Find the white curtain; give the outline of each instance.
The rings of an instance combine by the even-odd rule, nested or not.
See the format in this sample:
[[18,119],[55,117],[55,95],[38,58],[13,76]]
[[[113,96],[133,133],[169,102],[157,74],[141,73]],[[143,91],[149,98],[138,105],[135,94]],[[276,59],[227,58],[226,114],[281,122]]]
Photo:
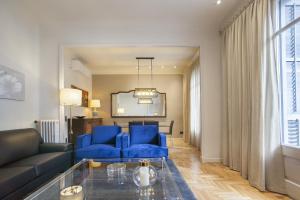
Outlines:
[[235,170],[240,171],[242,176],[248,179],[251,185],[263,191],[269,190],[281,193],[285,193],[283,157],[281,153],[280,138],[279,90],[278,83],[278,72],[275,60],[275,41],[272,40],[273,31],[275,6],[275,0],[254,0],[246,10],[227,28],[222,32],[222,51],[224,103],[223,122],[223,160],[224,164]]
[[187,70],[184,76],[184,107],[185,109],[184,113],[184,117],[185,141],[191,144],[196,147],[200,150],[201,146],[201,125],[200,102],[200,69],[199,58],[200,57],[196,58],[191,67],[189,70]]

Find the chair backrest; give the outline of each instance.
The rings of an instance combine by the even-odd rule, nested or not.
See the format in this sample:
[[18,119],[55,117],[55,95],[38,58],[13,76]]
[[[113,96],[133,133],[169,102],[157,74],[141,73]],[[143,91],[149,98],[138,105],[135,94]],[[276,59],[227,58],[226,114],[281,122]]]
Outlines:
[[158,144],[158,126],[152,125],[144,125],[146,126],[141,125],[137,125],[135,126],[131,126],[129,127],[130,139],[130,143],[131,145],[138,144]]
[[121,133],[121,127],[117,126],[97,126],[93,128],[92,133],[92,144],[115,144],[116,140],[116,136],[120,133]]
[[148,120],[150,121],[144,121],[144,125],[154,125],[159,126],[159,122],[157,121],[152,121]]
[[129,128],[130,126],[143,125],[143,121],[130,121],[128,124]]
[[1,154],[0,159],[0,166],[4,164],[18,160],[27,157],[34,155],[39,153],[39,146],[42,141],[40,134],[34,129],[30,128],[31,129],[22,129],[5,131],[1,131],[0,134],[0,150]]
[[170,124],[169,130],[169,134],[172,135],[173,134],[173,130],[174,120],[172,120]]

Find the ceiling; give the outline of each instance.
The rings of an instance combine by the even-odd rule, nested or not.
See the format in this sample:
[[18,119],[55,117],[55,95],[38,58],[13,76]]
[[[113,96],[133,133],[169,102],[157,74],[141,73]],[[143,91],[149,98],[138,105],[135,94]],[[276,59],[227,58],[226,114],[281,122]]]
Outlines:
[[[207,40],[211,40],[210,35],[214,34],[218,35],[218,31],[224,20],[233,13],[237,6],[244,2],[250,0],[222,0],[221,4],[217,5],[217,0],[25,0],[17,2],[22,3],[24,9],[29,10],[34,17],[38,22],[43,33],[42,35],[50,35],[58,38],[58,43],[62,41],[68,44],[100,44],[104,43],[123,44],[152,44],[195,45],[203,44]],[[135,56],[152,56],[156,57],[154,64],[154,73],[159,74],[180,74],[189,64],[198,48],[172,47],[145,47],[111,48],[85,47],[74,47],[66,50],[75,58],[82,60],[91,70],[95,74],[131,74],[136,73],[137,62]],[[141,73],[148,73],[147,67],[143,67]],[[145,62],[141,65],[147,65]]]
[[[153,64],[153,74],[182,74],[186,68],[190,66],[193,58],[199,54],[199,48],[193,47],[71,47],[69,48],[65,48],[65,54],[71,58],[79,59],[83,63],[91,70],[92,74],[137,74],[137,69],[138,63],[135,57],[155,57]],[[140,74],[148,74],[151,72],[150,67],[151,62],[148,60],[140,60]]]
[[[217,0],[134,0],[24,0],[22,2],[26,8],[32,10],[32,12],[40,22],[42,24],[52,25],[56,23],[80,23],[84,21],[102,23],[118,24],[120,22],[128,22],[136,24],[139,26],[147,26],[147,24],[155,23],[182,24],[198,27],[212,26],[216,27],[220,26],[220,24],[234,9],[237,5],[246,0],[222,0],[221,5],[216,4]],[[142,22],[139,24],[136,22]]]

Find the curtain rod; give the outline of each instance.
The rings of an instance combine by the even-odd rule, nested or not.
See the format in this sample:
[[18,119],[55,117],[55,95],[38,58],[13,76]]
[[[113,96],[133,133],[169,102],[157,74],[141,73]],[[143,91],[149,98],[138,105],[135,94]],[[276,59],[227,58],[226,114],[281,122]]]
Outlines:
[[239,7],[237,13],[230,17],[230,18],[227,22],[225,21],[223,25],[222,27],[221,25],[220,32],[221,33],[231,25],[232,25],[237,18],[253,3],[254,3],[255,0],[246,0],[249,2],[245,3],[245,5]]

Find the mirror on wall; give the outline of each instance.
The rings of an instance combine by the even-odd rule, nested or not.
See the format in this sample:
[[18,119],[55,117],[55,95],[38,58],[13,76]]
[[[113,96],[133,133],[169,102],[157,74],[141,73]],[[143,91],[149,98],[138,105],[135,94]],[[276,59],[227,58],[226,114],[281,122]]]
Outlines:
[[138,98],[134,98],[134,91],[132,90],[133,91],[112,93],[111,96],[111,114],[112,118],[119,118],[134,117],[136,118],[141,117],[145,118],[146,117],[159,117],[161,118],[166,117],[166,93],[158,93],[158,96],[152,99],[152,102],[149,104],[142,104],[138,102]]

